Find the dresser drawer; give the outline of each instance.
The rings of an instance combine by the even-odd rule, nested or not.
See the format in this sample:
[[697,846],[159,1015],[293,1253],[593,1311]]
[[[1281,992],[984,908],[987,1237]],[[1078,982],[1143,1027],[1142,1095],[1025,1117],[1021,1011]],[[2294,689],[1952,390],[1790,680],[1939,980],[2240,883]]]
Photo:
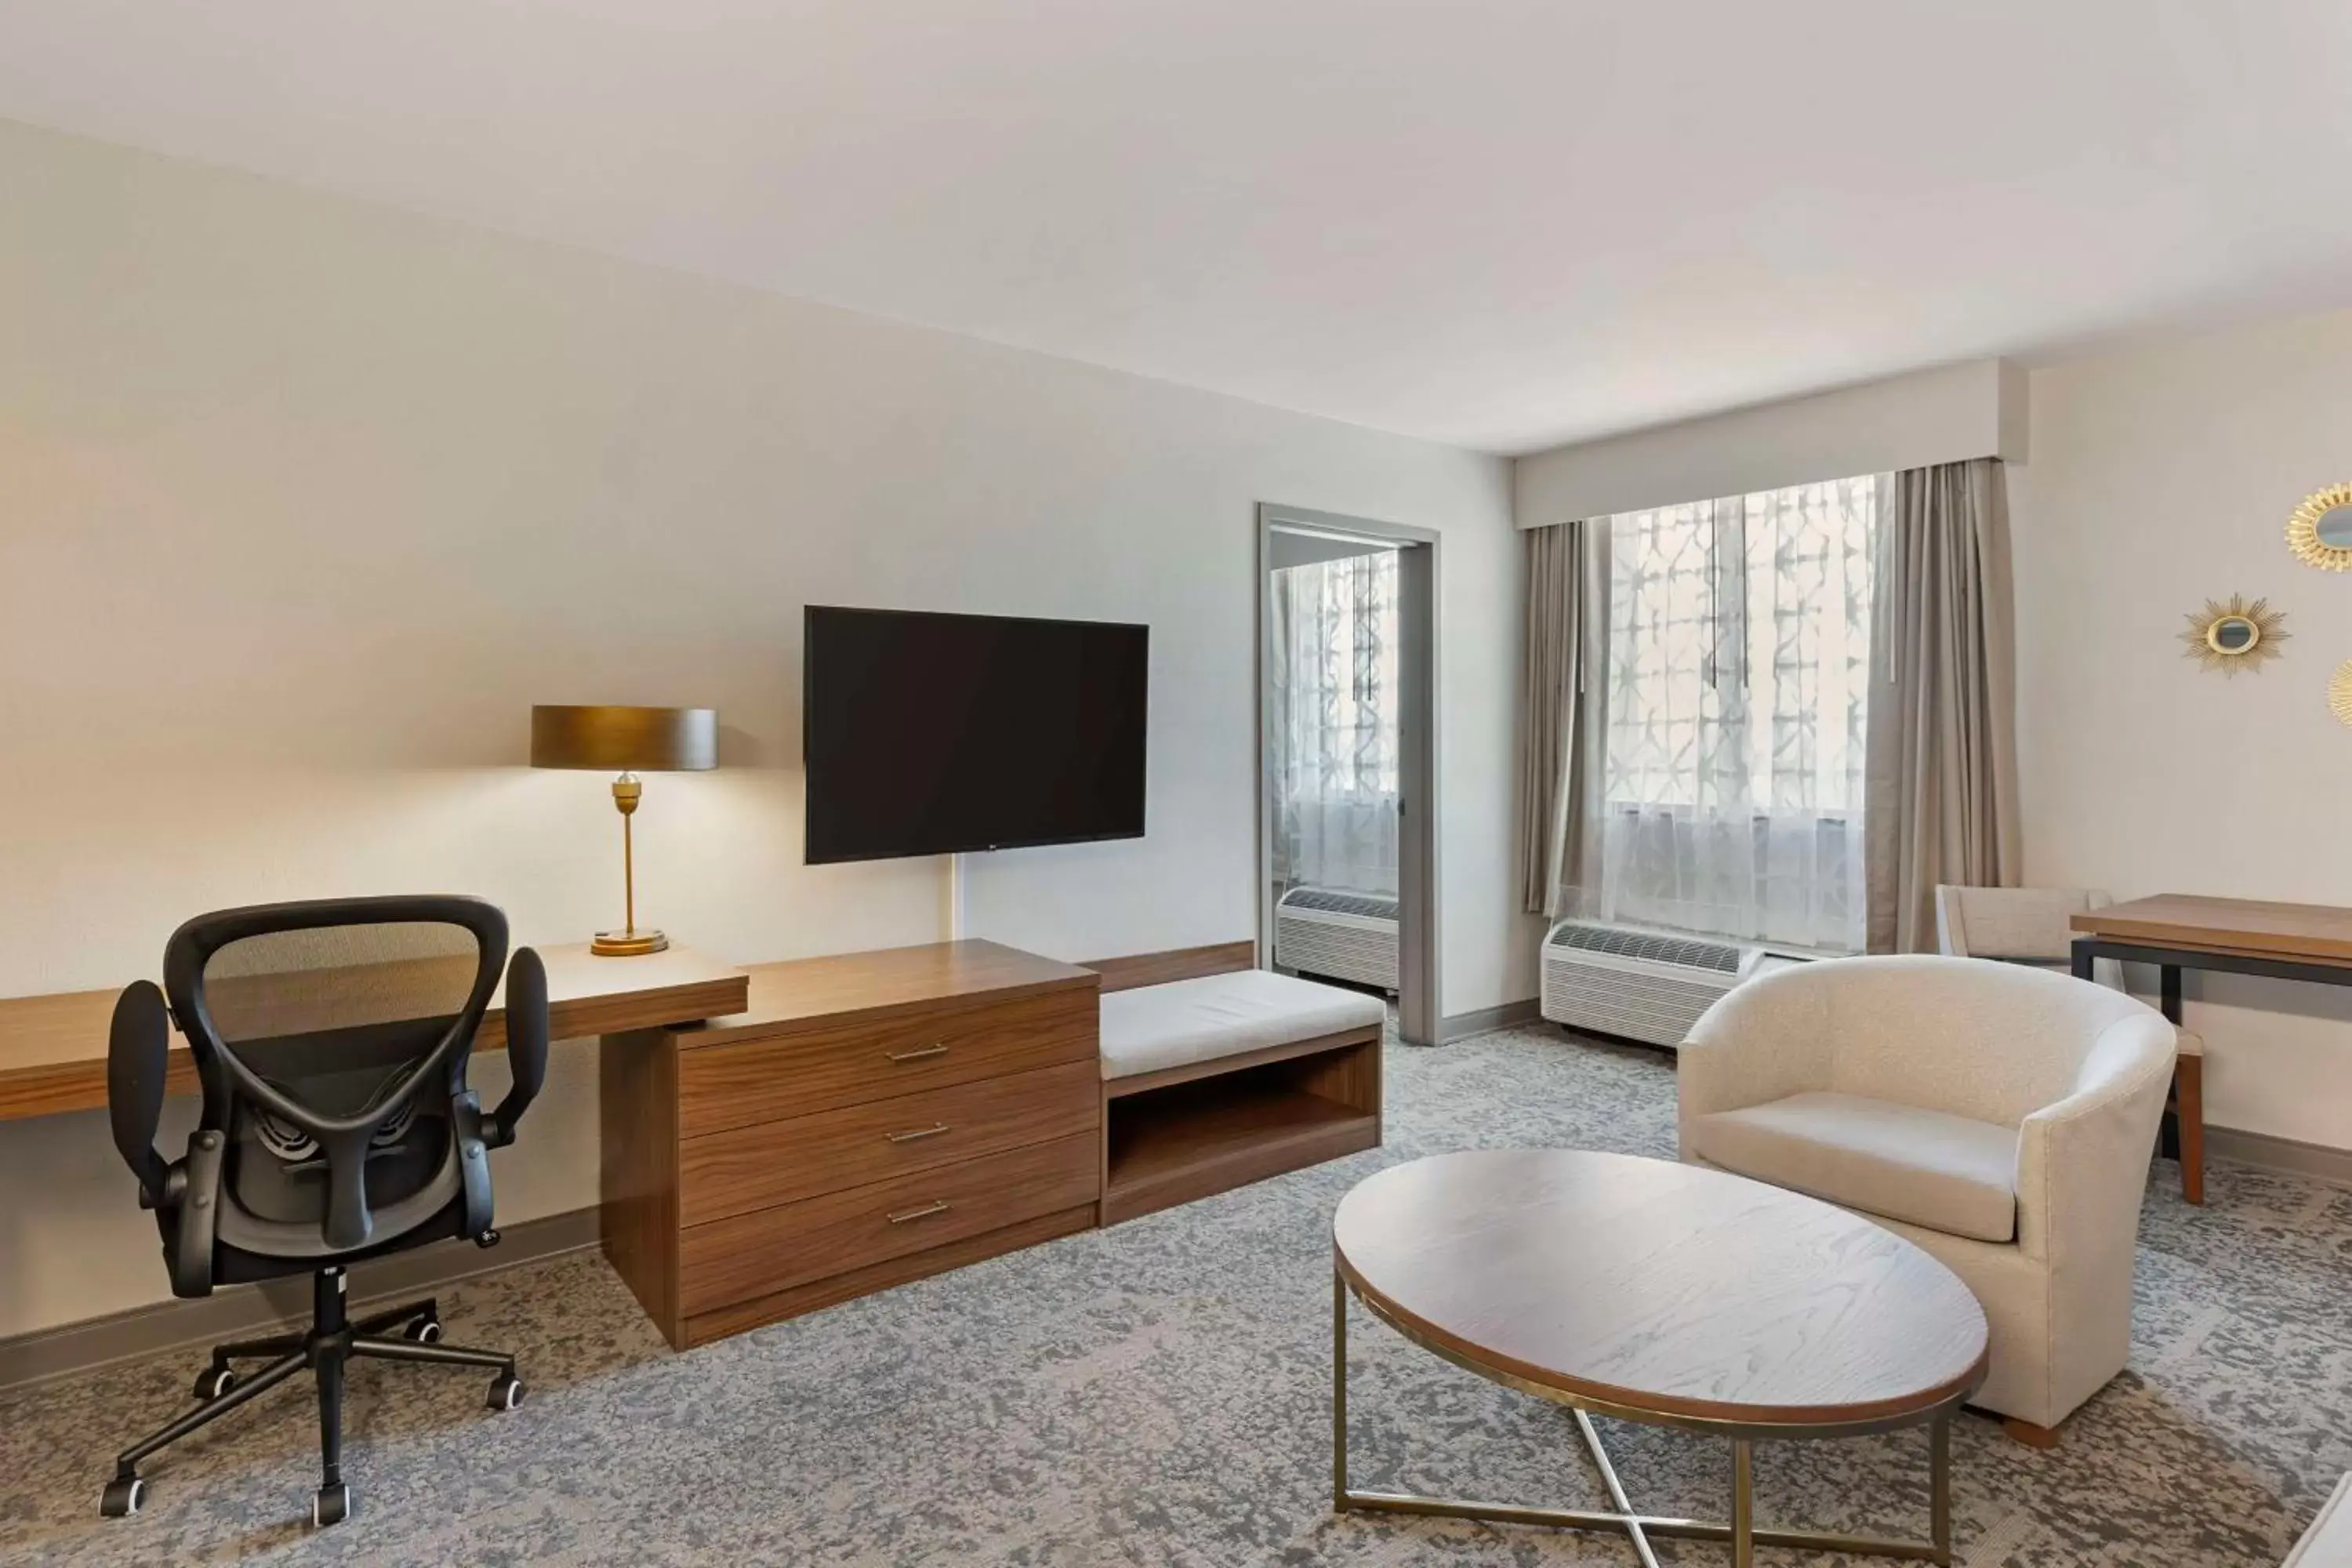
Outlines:
[[1099,1196],[1099,1141],[1090,1132],[692,1226],[681,1232],[679,1312],[689,1316],[1093,1202]]
[[687,1140],[680,1149],[680,1225],[691,1226],[1041,1142],[1097,1131],[1101,1111],[1100,1069],[1091,1061],[1073,1061],[1051,1068],[857,1104],[782,1121],[737,1128]]
[[988,1004],[952,1003],[895,1016],[884,1022],[858,1021],[805,1028],[787,1035],[696,1046],[690,1034],[679,1037],[679,1135],[689,1139],[730,1129],[789,1119],[845,1106],[1076,1061],[1098,1063],[1097,995],[1091,986],[1072,987]]

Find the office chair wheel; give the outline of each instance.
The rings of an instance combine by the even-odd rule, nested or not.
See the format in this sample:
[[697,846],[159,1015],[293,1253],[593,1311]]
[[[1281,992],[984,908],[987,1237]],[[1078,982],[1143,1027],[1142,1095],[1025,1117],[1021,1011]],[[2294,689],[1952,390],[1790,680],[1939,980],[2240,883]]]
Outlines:
[[105,1487],[101,1500],[101,1516],[109,1518],[123,1518],[136,1514],[143,1504],[145,1490],[144,1479],[135,1476],[118,1477]]
[[348,1484],[340,1481],[321,1486],[314,1495],[311,1523],[317,1528],[325,1528],[341,1522],[348,1518],[351,1509],[351,1493]]
[[443,1326],[437,1318],[426,1318],[409,1323],[404,1331],[406,1338],[416,1342],[427,1344],[439,1343],[443,1338]]
[[236,1378],[233,1369],[226,1365],[215,1365],[200,1374],[194,1386],[194,1397],[199,1401],[208,1403],[226,1394],[236,1385]]
[[505,1373],[495,1378],[489,1389],[487,1401],[488,1407],[494,1411],[509,1411],[519,1406],[524,1397],[525,1386],[521,1380],[512,1373]]

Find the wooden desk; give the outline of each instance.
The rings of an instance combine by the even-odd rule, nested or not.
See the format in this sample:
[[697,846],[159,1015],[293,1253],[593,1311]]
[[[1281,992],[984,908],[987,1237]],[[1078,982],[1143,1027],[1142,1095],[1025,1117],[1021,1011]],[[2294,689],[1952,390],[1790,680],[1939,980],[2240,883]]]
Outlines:
[[2352,984],[2352,918],[2350,908],[2166,894],[2137,900],[2071,916],[2078,973],[2086,941],[2099,947],[2099,957],[2121,957],[2107,948],[2130,946],[2178,956],[2140,961],[2269,975],[2280,964],[2300,971],[2279,977],[2314,980],[2325,984]]
[[[2166,894],[2073,914],[2072,972],[2078,979],[2091,979],[2098,958],[2158,965],[2161,1011],[2177,1026],[2182,1022],[2181,971],[2190,968],[2337,985],[2352,985],[2352,908]],[[2182,1167],[2184,1192],[2190,1203],[2203,1202],[2201,1059],[2183,1057],[2176,1084],[2177,1116],[2167,1152],[2177,1147]]]
[[[552,1039],[588,1037],[740,1013],[749,1005],[750,975],[741,970],[681,947],[637,957],[599,957],[581,943],[538,948],[548,972]],[[0,1121],[102,1107],[107,1103],[106,1062],[111,1013],[120,991],[103,990],[0,999]],[[169,1080],[171,1093],[197,1093],[194,1067],[185,1042],[173,1036]],[[501,999],[496,996],[476,1040],[476,1050],[503,1050],[506,1042]]]

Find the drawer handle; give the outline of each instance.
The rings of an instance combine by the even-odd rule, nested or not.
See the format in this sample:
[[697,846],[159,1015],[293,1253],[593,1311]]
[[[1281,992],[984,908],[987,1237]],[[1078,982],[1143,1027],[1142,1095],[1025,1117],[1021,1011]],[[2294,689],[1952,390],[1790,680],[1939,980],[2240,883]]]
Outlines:
[[948,1054],[949,1047],[943,1043],[916,1049],[885,1053],[893,1063],[907,1063],[939,1058]]
[[887,1215],[887,1222],[893,1226],[948,1213],[951,1205],[947,1201],[938,1200],[920,1207]]
[[948,1123],[939,1122],[928,1127],[894,1132],[886,1134],[886,1141],[893,1144],[904,1144],[924,1140],[947,1133],[950,1130]]

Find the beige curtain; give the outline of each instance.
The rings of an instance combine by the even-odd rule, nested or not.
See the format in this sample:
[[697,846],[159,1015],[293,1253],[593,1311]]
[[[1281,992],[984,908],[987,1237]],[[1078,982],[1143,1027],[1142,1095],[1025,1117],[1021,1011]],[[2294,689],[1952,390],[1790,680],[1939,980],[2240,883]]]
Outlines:
[[1605,728],[1599,663],[1601,640],[1606,634],[1606,521],[1590,519],[1525,531],[1526,589],[1519,843],[1522,860],[1522,901],[1526,912],[1555,918],[1561,912],[1561,888],[1580,877],[1591,814],[1589,795],[1600,777],[1591,762],[1594,742]]
[[1934,889],[1937,884],[2014,886],[2019,875],[2012,592],[2002,464],[1988,458],[1889,475],[1878,531],[1865,785],[1867,938],[1871,952],[1934,951]]

